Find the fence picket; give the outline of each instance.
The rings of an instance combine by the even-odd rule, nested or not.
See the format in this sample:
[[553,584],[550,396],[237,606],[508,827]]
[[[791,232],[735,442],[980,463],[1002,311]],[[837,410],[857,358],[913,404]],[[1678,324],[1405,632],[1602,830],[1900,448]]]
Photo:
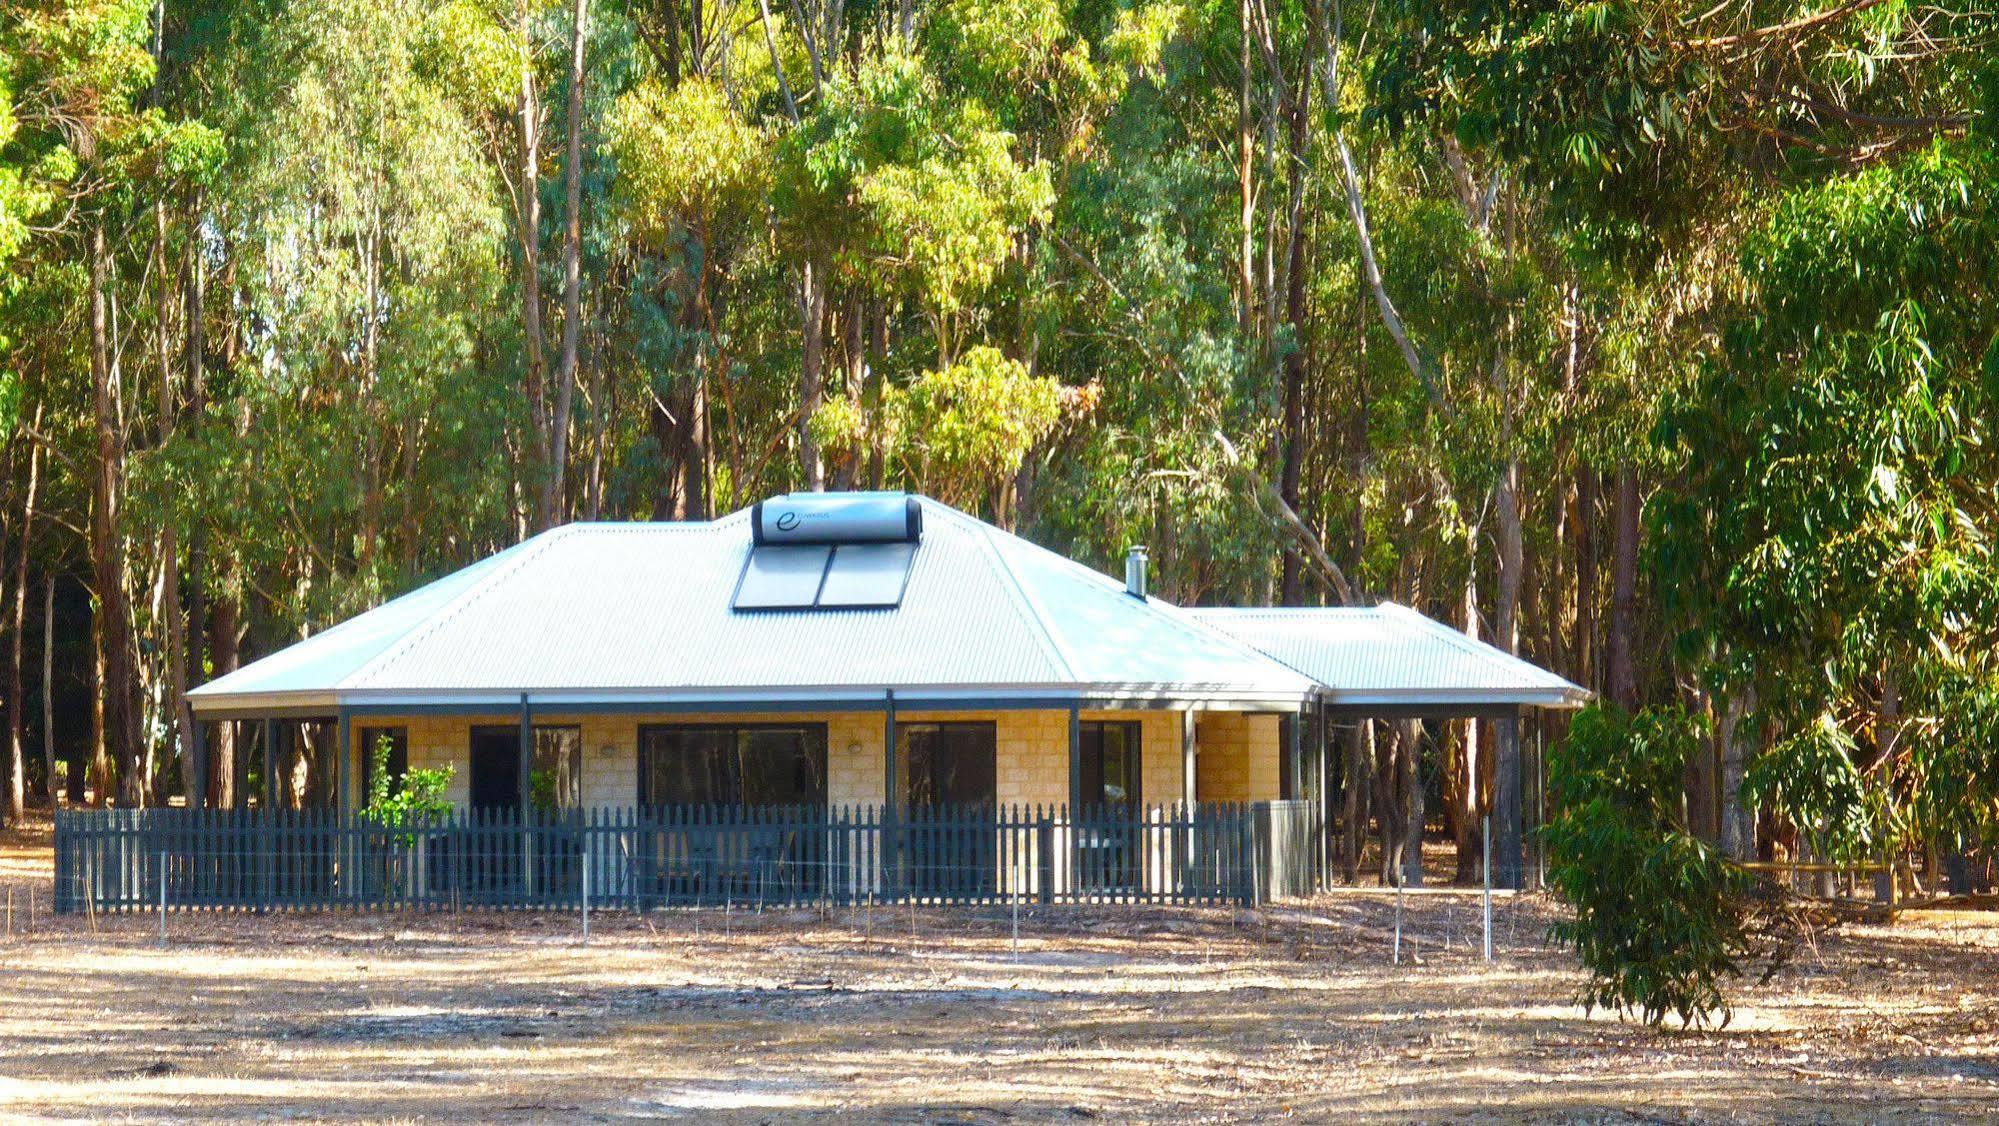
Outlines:
[[62,811],[55,817],[56,910],[131,911],[155,907],[161,879],[175,910],[439,910],[459,907],[575,909],[582,903],[581,870],[587,856],[592,874],[591,906],[647,910],[657,906],[858,904],[881,900],[970,905],[1033,899],[1045,904],[1244,904],[1309,893],[1325,884],[1323,812],[1309,802],[1180,804],[1150,806],[982,805],[966,807],[799,806],[753,807],[698,805],[536,812],[471,809],[419,821],[342,815],[330,809],[189,809]]

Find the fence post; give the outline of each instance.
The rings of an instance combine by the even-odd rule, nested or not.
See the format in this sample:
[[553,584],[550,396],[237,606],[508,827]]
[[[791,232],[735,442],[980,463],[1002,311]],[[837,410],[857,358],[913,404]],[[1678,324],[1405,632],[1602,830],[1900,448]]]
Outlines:
[[589,941],[589,921],[591,856],[588,837],[586,833],[582,860],[581,883],[581,894],[582,941],[586,946]]
[[1241,905],[1248,907],[1255,906],[1257,893],[1255,860],[1256,848],[1256,835],[1254,826],[1255,806],[1245,804],[1237,807],[1238,827],[1238,848],[1237,881]]
[[1493,918],[1492,899],[1492,870],[1491,861],[1492,847],[1490,814],[1484,818],[1483,848],[1483,919],[1484,937],[1483,942],[1484,960],[1489,964],[1493,958],[1492,931]]
[[167,876],[168,851],[162,850],[160,854],[160,864],[158,881],[159,905],[159,945],[162,950],[166,947]]
[[1054,902],[1054,818],[1052,809],[1045,812],[1037,807],[1037,868],[1037,879],[1040,902],[1045,905]]

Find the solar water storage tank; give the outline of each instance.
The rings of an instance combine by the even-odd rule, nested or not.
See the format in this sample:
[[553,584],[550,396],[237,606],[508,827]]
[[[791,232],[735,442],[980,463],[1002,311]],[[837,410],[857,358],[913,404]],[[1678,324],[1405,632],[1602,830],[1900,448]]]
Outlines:
[[789,494],[757,503],[752,510],[753,541],[757,545],[917,542],[921,535],[921,507],[916,499],[904,493],[855,492]]
[[751,516],[752,545],[731,604],[736,611],[895,609],[906,590],[921,536],[921,507],[915,499],[903,493],[811,493],[780,496],[754,505]]

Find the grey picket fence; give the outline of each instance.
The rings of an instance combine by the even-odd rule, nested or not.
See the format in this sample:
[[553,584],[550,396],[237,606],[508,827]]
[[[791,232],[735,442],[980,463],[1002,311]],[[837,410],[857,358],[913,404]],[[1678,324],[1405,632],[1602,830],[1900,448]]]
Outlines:
[[1184,804],[1085,810],[1040,806],[947,808],[674,806],[522,814],[512,811],[461,811],[440,817],[398,820],[320,810],[107,810],[58,813],[55,827],[56,908],[66,912],[169,910],[401,910],[630,908],[715,905],[1004,904],[1248,904],[1309,893],[1323,885],[1323,822],[1310,802]]

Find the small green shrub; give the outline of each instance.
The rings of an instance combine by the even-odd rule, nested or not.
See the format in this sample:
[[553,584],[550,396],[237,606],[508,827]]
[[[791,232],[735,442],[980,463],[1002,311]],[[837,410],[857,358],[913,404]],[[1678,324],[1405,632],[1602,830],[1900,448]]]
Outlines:
[[452,767],[408,770],[398,784],[391,778],[389,769],[390,739],[384,734],[369,747],[370,765],[368,793],[364,813],[381,821],[401,823],[429,823],[441,820],[450,813],[451,804],[446,795],[454,772]]
[[1574,911],[1573,918],[1552,928],[1555,940],[1574,949],[1589,977],[1578,999],[1586,1008],[1607,1007],[1627,1016],[1636,1011],[1653,1027],[1675,1014],[1685,1027],[1727,1022],[1731,1014],[1720,985],[1749,951],[1744,916],[1748,879],[1680,823],[1683,767],[1700,745],[1698,721],[1678,709],[1646,711],[1632,717],[1599,705],[1578,713],[1567,738],[1550,751],[1549,778],[1558,811],[1544,830],[1553,888]]

